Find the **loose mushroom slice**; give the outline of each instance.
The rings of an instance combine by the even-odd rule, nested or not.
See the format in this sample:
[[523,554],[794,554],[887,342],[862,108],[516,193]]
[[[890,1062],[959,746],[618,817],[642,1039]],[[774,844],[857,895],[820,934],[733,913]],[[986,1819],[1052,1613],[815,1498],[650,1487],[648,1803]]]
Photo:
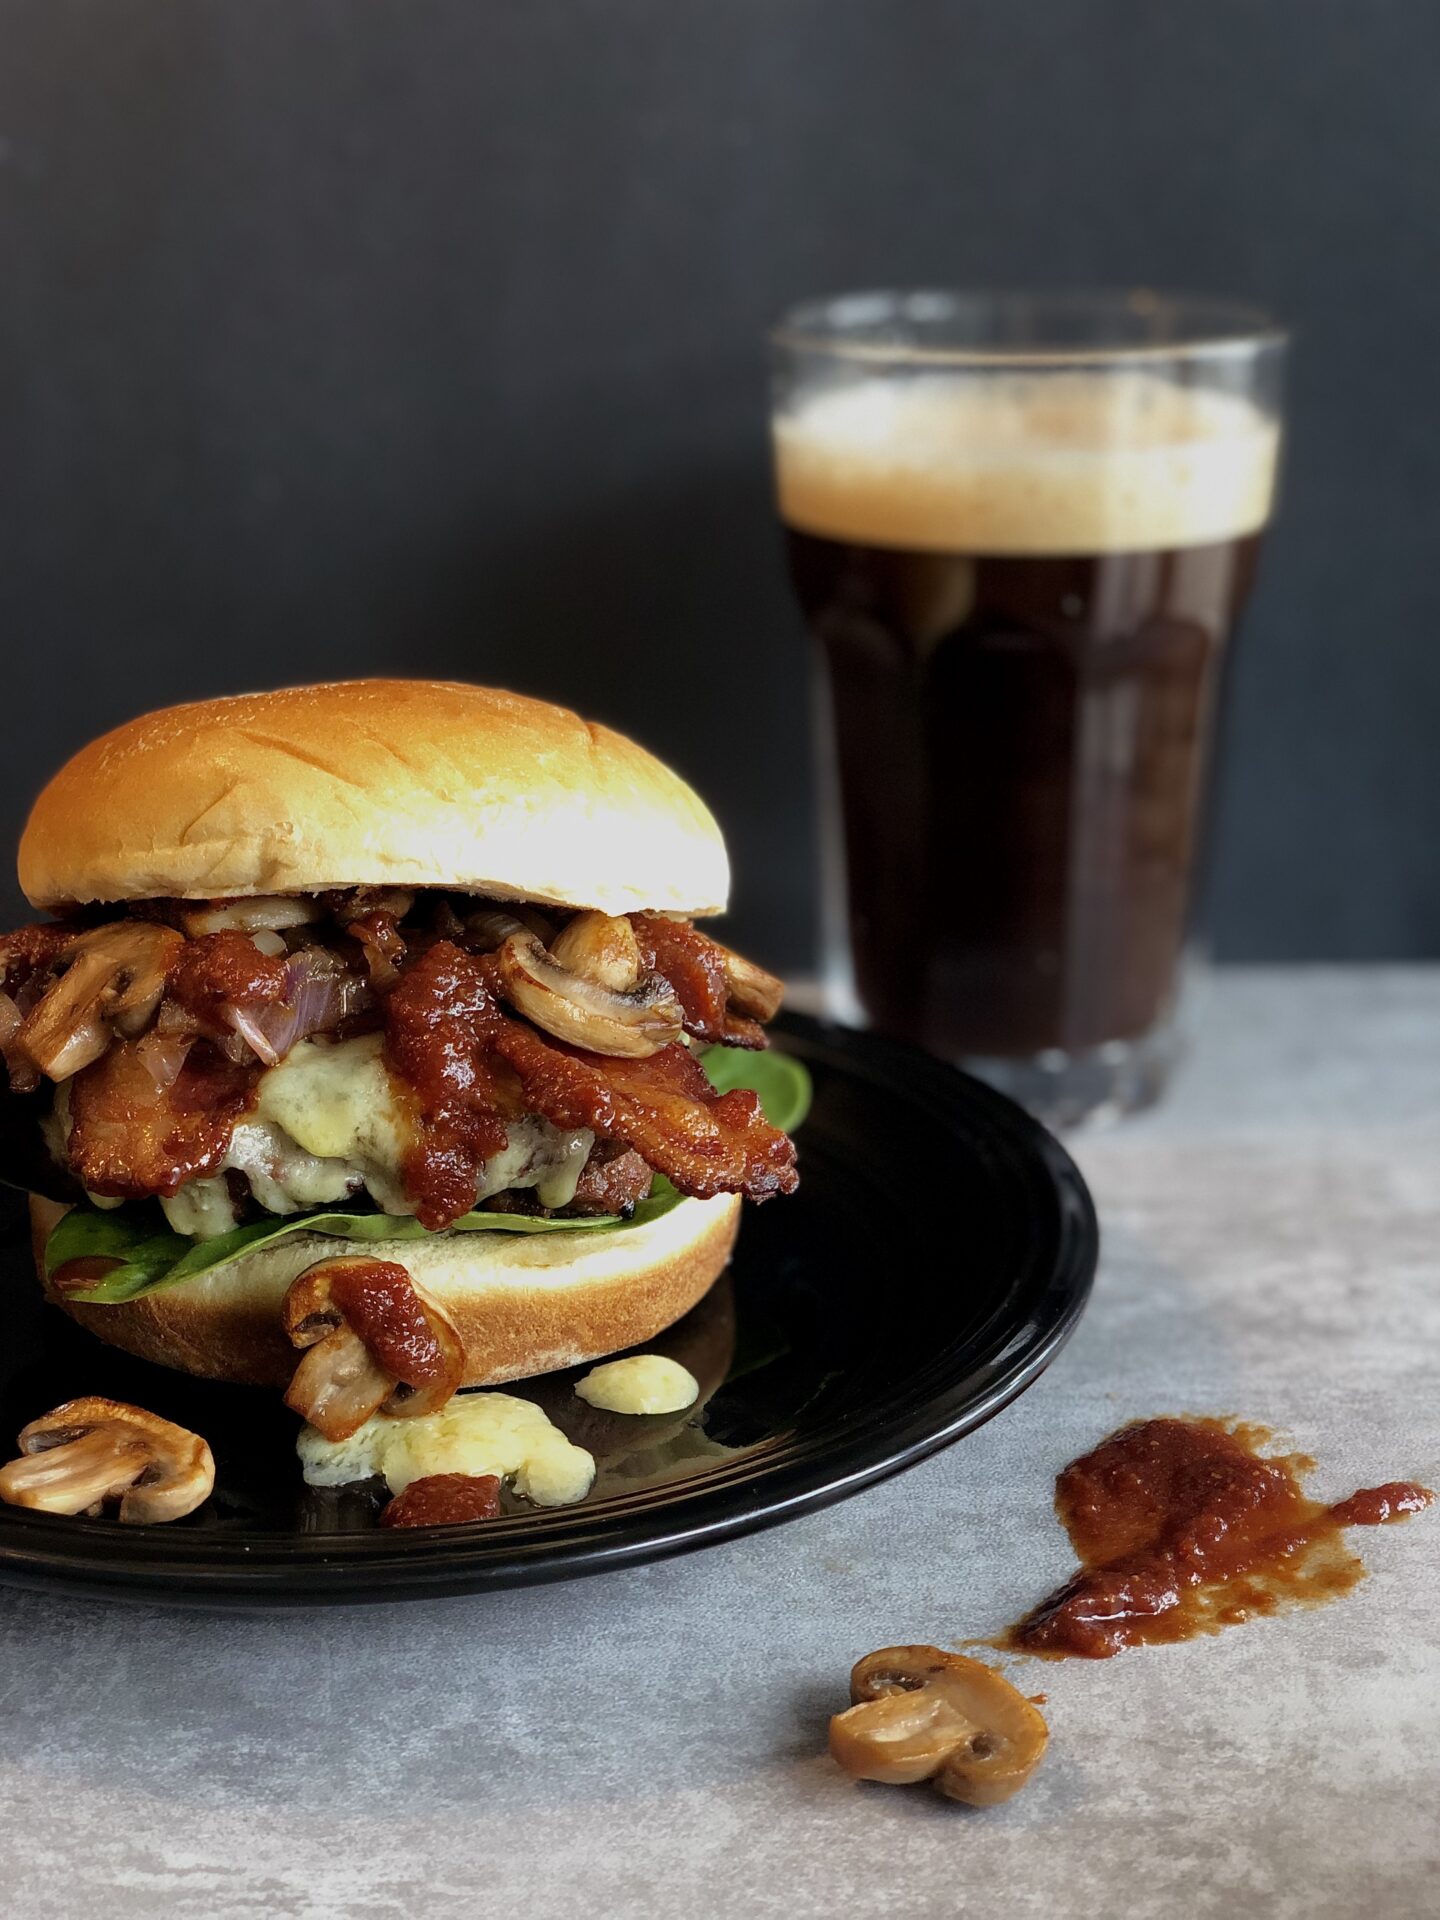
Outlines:
[[64,951],[64,972],[32,1010],[18,1033],[17,1043],[41,1071],[57,1081],[67,1079],[100,1057],[110,1044],[112,1028],[130,1037],[140,1033],[150,1020],[164,992],[167,969],[184,942],[174,929],[143,921],[121,921],[80,936]]
[[120,1521],[145,1525],[180,1518],[196,1509],[209,1495],[214,1485],[214,1458],[202,1437],[132,1405],[96,1396],[69,1401],[24,1427],[18,1439],[22,1457],[0,1469],[0,1498],[11,1504],[58,1514],[98,1515],[108,1501],[117,1500]]
[[647,1057],[682,1036],[683,1012],[669,984],[658,973],[638,978],[629,991],[618,991],[581,972],[572,972],[531,933],[513,932],[498,949],[497,956],[505,994],[519,1011],[546,1032],[581,1049],[613,1057]]
[[867,1656],[854,1667],[851,1678],[852,1707],[830,1720],[830,1749],[837,1762],[854,1777],[901,1785],[931,1778],[946,1796],[976,1807],[1001,1803],[1023,1787],[1044,1753],[1049,1733],[1042,1715],[1003,1675],[985,1663],[927,1645],[887,1647]]
[[344,1256],[316,1263],[293,1281],[282,1304],[282,1320],[291,1343],[306,1350],[286,1391],[285,1402],[330,1441],[346,1440],[377,1411],[392,1415],[416,1415],[438,1411],[460,1386],[464,1369],[464,1345],[452,1322],[433,1301],[422,1299],[403,1265],[357,1256]]

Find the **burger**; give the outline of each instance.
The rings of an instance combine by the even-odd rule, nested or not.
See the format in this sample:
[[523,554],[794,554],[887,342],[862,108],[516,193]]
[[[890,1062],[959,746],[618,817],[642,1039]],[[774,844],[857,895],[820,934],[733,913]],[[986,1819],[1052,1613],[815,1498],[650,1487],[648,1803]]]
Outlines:
[[367,679],[182,705],[141,717],[85,747],[43,789],[19,845],[19,883],[43,919],[0,938],[0,1045],[8,1071],[3,1152],[12,1178],[29,1189],[40,1280],[51,1299],[104,1342],[185,1373],[279,1389],[321,1434],[340,1439],[380,1411],[434,1412],[452,1393],[577,1365],[649,1340],[693,1307],[728,1263],[743,1203],[795,1189],[795,1149],[754,1088],[781,983],[694,925],[727,905],[728,861],[717,823],[685,782],[636,744],[554,705],[468,684]]

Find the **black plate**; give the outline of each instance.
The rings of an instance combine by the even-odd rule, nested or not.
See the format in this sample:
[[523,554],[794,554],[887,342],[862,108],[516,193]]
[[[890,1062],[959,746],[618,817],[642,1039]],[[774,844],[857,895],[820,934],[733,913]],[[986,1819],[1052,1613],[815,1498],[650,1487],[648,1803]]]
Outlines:
[[369,1490],[322,1494],[303,1489],[293,1446],[296,1422],[271,1394],[204,1383],[138,1362],[98,1343],[40,1301],[18,1222],[1,1253],[4,1339],[0,1352],[0,1448],[31,1418],[70,1396],[98,1392],[143,1405],[206,1434],[218,1460],[216,1494],[189,1519],[150,1530],[0,1507],[0,1580],[188,1605],[290,1605],[446,1594],[568,1577],[659,1557],[760,1527],[839,1499],[926,1456],[987,1420],[1035,1379],[1071,1332],[1089,1292],[1099,1244],[1092,1203],[1062,1147],[1009,1101],[925,1055],[873,1037],[788,1018],[777,1043],[806,1062],[815,1080],[815,1105],[800,1135],[802,1185],[796,1197],[747,1210],[732,1270],[685,1320],[649,1346],[683,1359],[702,1381],[702,1408],[672,1419],[596,1415],[573,1395],[574,1372],[519,1387],[597,1456],[601,1468],[591,1498],[572,1509],[515,1512],[475,1527],[393,1533],[374,1525],[379,1496]]

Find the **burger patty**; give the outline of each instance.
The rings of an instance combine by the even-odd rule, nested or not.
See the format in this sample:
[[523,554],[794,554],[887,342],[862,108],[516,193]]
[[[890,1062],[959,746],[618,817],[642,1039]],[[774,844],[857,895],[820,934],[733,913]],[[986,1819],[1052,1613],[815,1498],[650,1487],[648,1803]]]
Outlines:
[[[348,894],[272,903],[275,928],[255,924],[266,903],[144,903],[119,922],[43,925],[0,940],[0,1048],[27,1105],[45,1073],[62,1081],[47,1132],[57,1158],[91,1194],[118,1200],[158,1195],[180,1231],[211,1234],[234,1222],[237,1190],[276,1213],[368,1191],[387,1212],[411,1212],[434,1231],[499,1194],[522,1193],[543,1210],[627,1211],[662,1171],[687,1195],[739,1192],[758,1200],[796,1185],[792,1143],[765,1122],[752,1092],[717,1093],[678,1035],[764,1045],[754,1012],[778,1002],[779,985],[687,924],[652,915],[547,917],[454,895],[400,897],[353,890]],[[571,956],[595,953],[596,977],[569,972],[549,946]],[[613,984],[614,955],[633,955],[630,984]],[[214,925],[239,912],[247,926]]]

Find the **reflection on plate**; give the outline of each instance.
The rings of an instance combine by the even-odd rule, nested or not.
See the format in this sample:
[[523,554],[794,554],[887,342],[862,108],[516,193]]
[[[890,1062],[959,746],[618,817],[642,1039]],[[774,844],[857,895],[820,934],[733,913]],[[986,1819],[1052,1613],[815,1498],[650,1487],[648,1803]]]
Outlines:
[[815,1106],[800,1136],[802,1186],[797,1196],[747,1211],[733,1268],[686,1318],[646,1347],[679,1360],[700,1380],[700,1401],[682,1414],[638,1417],[602,1412],[574,1395],[581,1368],[506,1388],[533,1400],[598,1462],[596,1486],[582,1506],[540,1512],[510,1498],[502,1518],[465,1528],[393,1532],[376,1527],[380,1484],[326,1493],[303,1487],[294,1450],[295,1420],[272,1395],[173,1375],[102,1346],[39,1301],[18,1217],[3,1252],[4,1343],[0,1350],[0,1447],[32,1416],[82,1392],[131,1400],[205,1434],[217,1457],[216,1494],[197,1514],[148,1530],[0,1508],[0,1579],[175,1604],[289,1605],[458,1592],[589,1573],[701,1545],[827,1503],[904,1467],[980,1424],[1034,1380],[1071,1330],[1087,1296],[1098,1247],[1093,1208],[1075,1167],[1053,1139],[1006,1100],[924,1055],[879,1039],[790,1018],[777,1043],[805,1061],[815,1080]]

